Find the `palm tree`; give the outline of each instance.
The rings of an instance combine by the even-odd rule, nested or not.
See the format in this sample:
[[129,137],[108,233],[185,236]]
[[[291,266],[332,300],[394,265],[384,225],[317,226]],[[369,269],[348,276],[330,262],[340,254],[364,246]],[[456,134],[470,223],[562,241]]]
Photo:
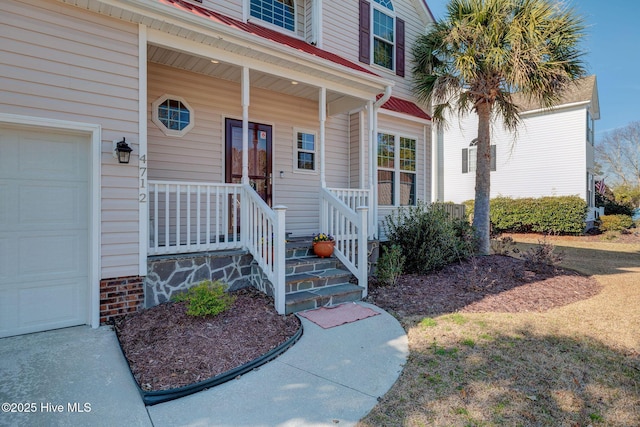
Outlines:
[[478,116],[477,157],[474,218],[473,222],[479,242],[479,253],[488,254],[490,250],[489,200],[490,196],[490,137],[492,120],[498,116],[502,117],[505,128],[515,132],[519,122],[519,109],[512,97],[517,91],[526,98],[548,108],[555,104],[566,87],[586,73],[579,44],[584,34],[583,20],[571,9],[554,0],[451,0],[444,18],[430,27],[427,33],[419,37],[413,49],[414,63],[414,89],[418,99],[432,106],[432,115],[435,123],[446,124],[446,115],[452,113],[462,116],[474,111]]

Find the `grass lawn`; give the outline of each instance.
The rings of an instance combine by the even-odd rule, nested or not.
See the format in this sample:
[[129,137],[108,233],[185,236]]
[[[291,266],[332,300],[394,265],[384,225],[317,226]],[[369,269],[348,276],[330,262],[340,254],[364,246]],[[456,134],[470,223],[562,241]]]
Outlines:
[[[604,287],[601,293],[589,299],[540,313],[450,313],[434,317],[408,317],[400,319],[409,335],[410,357],[399,380],[376,407],[360,422],[361,426],[640,426],[640,244],[630,244],[555,238],[551,241],[564,256],[561,266],[594,276]],[[517,244],[523,249],[537,243],[537,238],[516,237]]]

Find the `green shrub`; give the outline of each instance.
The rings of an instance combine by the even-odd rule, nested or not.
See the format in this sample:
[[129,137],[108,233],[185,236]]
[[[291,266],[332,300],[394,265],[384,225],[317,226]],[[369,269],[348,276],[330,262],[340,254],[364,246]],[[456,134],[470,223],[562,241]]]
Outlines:
[[437,204],[428,205],[419,201],[418,205],[399,209],[385,218],[385,226],[390,244],[400,246],[405,257],[405,272],[412,273],[422,273],[441,268],[454,261],[468,258],[473,255],[476,248],[476,243],[472,229],[468,222],[462,219],[451,219],[441,206]]
[[379,258],[377,263],[376,274],[378,280],[381,284],[394,286],[396,284],[399,277],[402,273],[404,268],[405,258],[402,253],[402,249],[399,245],[386,245],[382,246],[382,254]]
[[220,281],[213,282],[206,280],[172,297],[172,300],[178,302],[184,301],[188,302],[187,314],[200,317],[209,316],[214,316],[227,310],[232,306],[235,301],[236,297],[230,294],[226,290],[226,286]]
[[[552,197],[530,198],[520,198],[498,197],[490,200],[490,218],[493,233],[516,232],[520,233],[533,232],[549,234],[580,234],[584,231],[587,208],[586,202],[577,196],[557,196]],[[473,210],[473,201],[465,202],[467,212],[471,215]]]
[[618,214],[616,215],[603,215],[599,217],[600,224],[599,228],[603,231],[622,231],[631,228],[634,224],[632,217],[627,215]]

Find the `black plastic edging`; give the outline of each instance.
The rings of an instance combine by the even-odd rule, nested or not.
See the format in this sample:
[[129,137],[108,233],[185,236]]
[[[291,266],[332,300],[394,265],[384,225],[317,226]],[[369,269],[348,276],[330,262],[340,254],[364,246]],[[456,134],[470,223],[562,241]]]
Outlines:
[[153,391],[145,391],[140,388],[136,381],[136,385],[142,396],[142,399],[145,405],[150,406],[183,397],[216,386],[233,379],[250,371],[274,359],[285,352],[299,340],[303,333],[302,321],[296,333],[286,341],[263,355],[245,364],[226,372],[200,382],[177,388],[165,390]]

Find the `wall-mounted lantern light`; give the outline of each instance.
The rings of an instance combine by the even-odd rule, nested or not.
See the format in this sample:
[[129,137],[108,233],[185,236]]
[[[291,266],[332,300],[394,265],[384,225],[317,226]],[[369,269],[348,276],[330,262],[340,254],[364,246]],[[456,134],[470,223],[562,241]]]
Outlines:
[[130,155],[133,150],[125,141],[125,137],[120,141],[113,141],[114,147],[114,157],[118,158],[119,163],[128,164],[130,160]]

